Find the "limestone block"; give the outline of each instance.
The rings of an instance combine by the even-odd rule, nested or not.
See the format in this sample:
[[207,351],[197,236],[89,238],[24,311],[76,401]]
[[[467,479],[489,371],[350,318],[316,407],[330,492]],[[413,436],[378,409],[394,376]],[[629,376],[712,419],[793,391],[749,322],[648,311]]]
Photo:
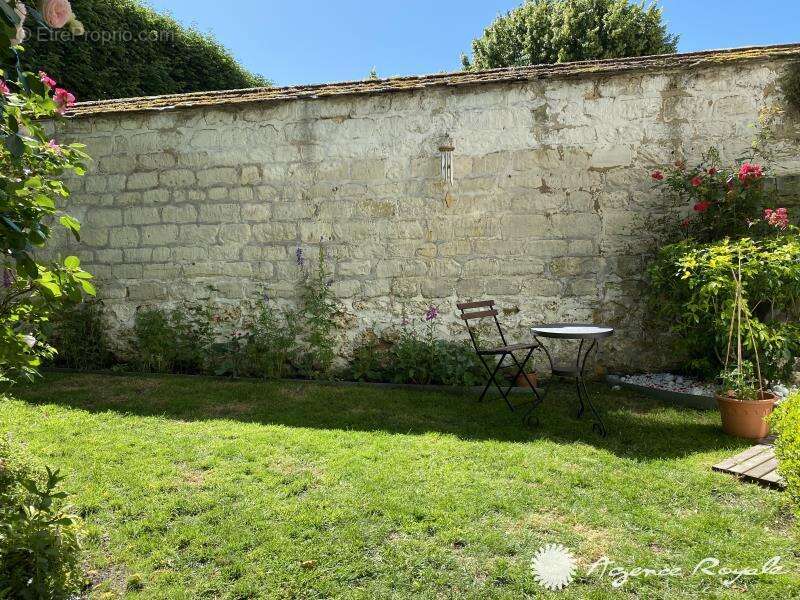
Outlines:
[[224,185],[233,185],[238,183],[238,175],[235,168],[225,167],[220,168],[208,168],[199,170],[196,174],[197,178],[197,184],[201,187],[210,187]]
[[[135,282],[128,285],[128,298],[133,301],[143,301],[150,302],[167,299],[169,296],[168,292],[169,284],[149,281]],[[141,267],[140,265],[135,265]]]
[[169,169],[175,167],[177,164],[177,159],[174,153],[168,152],[154,152],[149,154],[139,155],[137,156],[138,167],[143,170],[156,170]]
[[337,275],[340,277],[360,277],[369,276],[371,269],[371,261],[367,260],[350,260],[352,261],[337,262]]
[[125,155],[115,154],[115,155],[102,158],[98,161],[98,172],[102,173],[117,174],[123,174],[132,173],[137,167],[137,160],[135,155]]
[[255,222],[265,222],[269,220],[271,216],[271,207],[266,204],[243,204],[241,207],[241,217],[244,221]]
[[214,225],[186,224],[180,226],[178,239],[181,244],[192,245],[210,245],[216,242],[219,225]]
[[183,188],[193,186],[196,180],[194,172],[188,169],[177,169],[175,170],[162,171],[159,175],[159,183],[162,187],[169,188]]
[[158,184],[158,176],[156,173],[146,172],[141,172],[139,173],[134,173],[128,176],[126,186],[126,190],[142,190],[156,187]]
[[161,224],[159,225],[150,225],[142,227],[142,244],[148,246],[158,246],[176,243],[179,238],[179,229],[178,225],[172,224]]
[[192,223],[197,221],[197,210],[193,205],[185,204],[176,205],[172,204],[163,207],[161,211],[161,218],[164,223]]
[[106,208],[95,208],[89,211],[84,219],[84,223],[87,230],[90,228],[103,228],[122,224],[122,211],[118,209]]
[[239,222],[241,218],[240,205],[236,204],[205,204],[199,206],[199,210],[198,221],[208,223],[232,223]]
[[[298,228],[296,223],[272,222],[267,223],[262,223],[253,225],[252,230],[253,239],[258,242],[264,242],[269,243],[283,241],[296,241],[298,238]],[[314,241],[319,241],[316,237]]]
[[199,246],[180,246],[172,248],[172,259],[175,261],[180,262],[204,260],[208,258],[209,252],[207,247]]
[[160,210],[155,207],[142,207],[132,207],[124,209],[124,219],[126,225],[137,225],[158,223],[161,221]]
[[108,244],[113,248],[128,248],[138,246],[140,240],[139,231],[136,227],[116,227],[109,230],[108,234],[109,238]]
[[501,219],[501,230],[503,239],[526,238],[546,238],[551,231],[551,224],[550,220],[546,215],[534,214],[527,215],[510,215]]
[[[113,264],[122,262],[123,258],[123,252],[119,249],[104,249],[94,251],[94,262],[101,264]],[[106,234],[106,240],[107,238],[107,232]]]
[[119,264],[112,266],[113,277],[117,279],[124,279],[129,280],[141,279],[143,271],[143,268],[141,264]]
[[245,244],[251,239],[251,226],[248,224],[235,223],[237,224],[225,224],[220,227],[218,237],[220,244],[227,245],[232,245]]
[[[81,243],[90,247],[103,247],[107,245],[109,240],[109,230],[104,227],[89,227],[81,229]],[[56,239],[51,240],[51,246],[56,249],[58,246]],[[54,232],[59,230],[55,229]]]
[[123,261],[127,263],[149,263],[152,259],[152,248],[127,248],[122,250],[123,256]]

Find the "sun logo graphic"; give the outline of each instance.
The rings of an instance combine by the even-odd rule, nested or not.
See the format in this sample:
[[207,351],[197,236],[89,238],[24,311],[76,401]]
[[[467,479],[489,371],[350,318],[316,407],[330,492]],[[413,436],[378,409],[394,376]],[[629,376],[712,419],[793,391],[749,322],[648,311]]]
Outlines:
[[570,551],[561,544],[548,544],[537,551],[532,560],[531,567],[536,581],[543,587],[551,591],[560,590],[570,584],[574,577],[577,565],[574,557]]

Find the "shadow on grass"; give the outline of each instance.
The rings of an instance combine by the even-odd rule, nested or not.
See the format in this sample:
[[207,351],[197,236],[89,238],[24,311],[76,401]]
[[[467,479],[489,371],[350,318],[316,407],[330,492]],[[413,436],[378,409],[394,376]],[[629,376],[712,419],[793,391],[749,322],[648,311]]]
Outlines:
[[[347,385],[223,380],[214,378],[156,375],[133,376],[51,373],[35,385],[18,387],[13,391],[16,397],[35,404],[53,404],[95,412],[112,411],[123,414],[161,417],[185,421],[228,420],[249,423],[330,430],[379,431],[397,434],[422,434],[436,432],[468,440],[524,443],[537,439],[547,439],[560,443],[582,443],[610,451],[618,456],[644,460],[678,457],[704,451],[741,448],[747,445],[721,433],[717,413],[672,407],[627,390],[613,391],[605,384],[595,384],[590,390],[609,430],[608,438],[601,438],[592,431],[590,418],[586,415],[580,420],[574,418],[577,406],[574,387],[561,384],[554,385],[542,406],[535,409],[541,424],[530,429],[522,424],[523,409],[511,414],[500,398],[492,397],[479,404],[472,392],[437,392]],[[526,401],[526,395],[514,395],[515,402]]]

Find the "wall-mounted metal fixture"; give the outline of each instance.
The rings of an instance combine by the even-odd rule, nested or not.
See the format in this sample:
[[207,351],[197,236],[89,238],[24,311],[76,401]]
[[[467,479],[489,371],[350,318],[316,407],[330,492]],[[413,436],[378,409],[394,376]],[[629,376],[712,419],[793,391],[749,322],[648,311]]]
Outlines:
[[441,171],[442,177],[446,183],[451,184],[453,183],[453,164],[452,157],[454,148],[453,141],[449,134],[446,134],[443,138],[439,148],[441,155]]

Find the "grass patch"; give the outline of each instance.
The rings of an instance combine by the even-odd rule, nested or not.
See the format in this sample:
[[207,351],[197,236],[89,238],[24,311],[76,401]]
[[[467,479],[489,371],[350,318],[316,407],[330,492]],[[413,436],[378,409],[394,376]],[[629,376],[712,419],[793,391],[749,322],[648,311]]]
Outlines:
[[[174,598],[410,598],[698,598],[737,598],[745,589],[752,598],[794,598],[800,582],[790,531],[790,513],[782,495],[711,471],[710,465],[748,445],[722,434],[717,413],[671,408],[630,392],[594,387],[610,433],[606,440],[593,435],[588,420],[574,421],[574,390],[568,386],[554,388],[541,412],[541,426],[530,431],[497,400],[477,405],[471,395],[296,383],[267,383],[170,376],[119,376],[52,374],[39,384],[14,390],[16,398],[0,399],[0,428],[28,442],[34,452],[69,476],[65,483],[79,512],[89,522],[88,567],[96,584],[91,597]],[[726,589],[715,576],[635,579],[613,590],[609,580],[585,575],[588,565],[605,555],[623,566],[692,568],[707,556],[735,568],[759,566],[774,555],[781,555],[791,574],[747,576]],[[565,544],[579,560],[578,579],[560,593],[546,593],[534,580],[529,561],[548,542]]]

